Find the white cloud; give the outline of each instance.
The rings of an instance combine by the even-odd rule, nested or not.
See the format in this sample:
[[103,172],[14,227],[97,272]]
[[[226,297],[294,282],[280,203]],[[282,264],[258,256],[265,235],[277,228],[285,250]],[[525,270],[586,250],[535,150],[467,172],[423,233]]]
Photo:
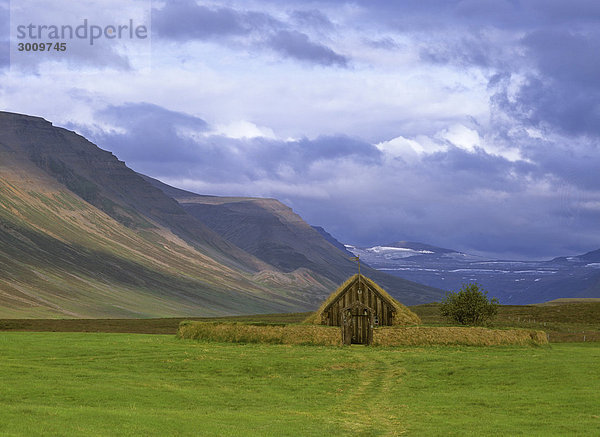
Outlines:
[[545,137],[543,133],[540,129],[530,127],[526,129],[525,129],[529,137],[536,139],[544,139]]
[[449,142],[455,146],[471,152],[473,152],[476,147],[481,147],[481,139],[478,132],[474,129],[470,129],[463,125],[459,124],[454,124],[449,127],[439,132],[436,136],[438,139]]
[[251,122],[243,120],[236,121],[226,124],[217,124],[211,132],[207,133],[207,135],[222,135],[232,139],[255,138],[260,138],[275,139],[277,138],[273,130],[267,127],[259,126]]
[[375,145],[375,146],[389,158],[402,158],[405,162],[414,163],[418,160],[425,154],[429,154],[447,149],[447,145],[437,142],[426,136],[421,136],[417,139],[411,139],[401,136],[399,136],[388,141],[381,142]]
[[519,149],[515,147],[506,147],[500,144],[494,144],[493,140],[489,141],[482,139],[477,130],[471,129],[461,124],[454,124],[436,133],[432,136],[420,135],[414,138],[407,138],[403,136],[399,136],[387,141],[379,142],[375,146],[380,150],[389,158],[401,158],[408,163],[413,163],[420,159],[425,155],[440,152],[447,151],[450,145],[466,151],[470,153],[475,153],[478,149],[482,150],[491,155],[499,156],[512,162],[524,160]]

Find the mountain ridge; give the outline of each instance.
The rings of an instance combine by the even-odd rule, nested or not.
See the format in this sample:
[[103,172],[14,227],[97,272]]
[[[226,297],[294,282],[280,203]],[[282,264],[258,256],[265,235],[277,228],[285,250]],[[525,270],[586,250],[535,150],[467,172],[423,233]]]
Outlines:
[[347,246],[354,254],[358,255],[373,267],[397,276],[443,289],[457,291],[464,283],[477,282],[489,291],[490,295],[499,298],[502,304],[528,304],[539,303],[559,298],[600,297],[600,249],[577,256],[558,257],[548,261],[519,261],[488,259],[483,257],[436,247],[428,244],[399,242],[391,245],[364,247]]
[[[0,312],[4,316],[45,316],[94,317],[107,316],[130,317],[240,314],[250,312],[266,312],[309,309],[319,300],[309,293],[300,297],[281,287],[264,286],[251,278],[255,273],[272,267],[234,246],[200,223],[194,224],[193,235],[176,234],[166,225],[170,217],[165,215],[165,210],[180,216],[188,216],[174,201],[152,187],[141,187],[139,195],[150,190],[150,200],[158,198],[158,213],[146,215],[139,211],[139,202],[127,203],[127,191],[110,190],[110,184],[100,187],[97,182],[114,178],[113,184],[123,183],[119,173],[146,183],[106,151],[101,151],[81,137],[38,118],[0,113],[0,165],[2,172],[0,191],[0,258],[2,265],[0,276]],[[90,202],[103,202],[104,211],[69,189],[68,185],[85,179],[97,185]],[[89,174],[117,168],[116,172],[93,180]],[[137,221],[133,223],[116,219],[123,211]],[[226,264],[219,262],[230,248],[233,255]],[[323,294],[327,290],[316,280],[312,288]],[[98,153],[106,160],[98,164]],[[188,223],[196,220],[186,217]]]
[[[180,204],[130,169],[110,152],[103,150],[74,132],[58,127],[39,117],[0,112],[0,317],[153,317],[226,315],[273,312],[304,311],[315,308],[337,284],[331,275],[304,267],[302,262],[276,266],[268,262],[272,257],[255,255],[240,247],[193,216]],[[300,218],[274,199],[255,199],[250,204],[290,218],[288,225],[298,228],[310,227]],[[433,288],[392,279],[393,283],[410,284],[406,298],[422,301],[437,293]],[[212,197],[213,204],[231,204],[232,200]],[[346,256],[341,251],[334,259]]]
[[[357,271],[356,263],[350,259],[351,255],[341,250],[328,241],[316,230],[305,222],[290,208],[275,199],[263,198],[206,196],[175,188],[155,179],[145,176],[146,180],[173,197],[191,214],[237,246],[285,272],[290,272],[299,268],[306,268],[316,272],[335,284],[339,284]],[[396,298],[403,302],[413,304],[439,299],[441,292],[435,288],[396,278],[365,266],[363,273],[379,283]]]
[[[5,142],[9,142],[7,135],[7,123],[12,124],[23,149],[34,163],[83,199],[100,209],[124,225],[130,227],[140,227],[151,226],[148,222],[148,218],[167,226],[179,236],[190,243],[197,244],[225,263],[230,263],[232,258],[237,261],[236,267],[251,271],[268,267],[243,253],[199,222],[193,219],[172,199],[159,190],[147,183],[110,152],[100,149],[80,135],[66,129],[54,126],[49,122],[39,118],[25,128],[26,116],[15,117],[8,113],[3,113],[0,126],[3,131]],[[41,142],[34,136],[32,128],[36,130],[35,136],[42,135],[45,141]],[[229,255],[223,257],[223,251]]]

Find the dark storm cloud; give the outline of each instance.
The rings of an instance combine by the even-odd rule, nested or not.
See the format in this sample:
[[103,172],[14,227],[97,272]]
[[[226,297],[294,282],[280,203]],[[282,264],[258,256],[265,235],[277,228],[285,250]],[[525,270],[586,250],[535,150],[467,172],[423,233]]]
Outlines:
[[578,135],[585,135],[590,134],[596,136],[600,134],[600,87],[586,87],[579,84],[568,83],[530,76],[517,92],[515,100],[507,103],[504,108],[508,113],[525,124],[540,127],[548,126],[567,134]]
[[194,0],[168,1],[162,9],[154,10],[153,17],[153,29],[159,36],[178,40],[203,39],[218,37],[241,35],[246,35],[254,31],[267,31],[271,28],[282,26],[275,18],[263,13],[239,11],[227,7],[219,8],[211,8],[197,4]]
[[120,124],[124,127],[133,130],[140,128],[145,128],[154,125],[156,129],[162,129],[166,128],[169,131],[178,126],[190,127],[200,131],[206,130],[208,126],[204,120],[184,113],[169,110],[160,106],[148,103],[127,103],[119,106],[110,106],[98,112],[98,115],[102,118]]
[[569,183],[581,189],[589,191],[600,191],[600,179],[599,175],[600,163],[600,151],[597,142],[586,141],[587,144],[576,143],[573,139],[570,144],[565,144],[561,147],[556,147],[555,145],[542,142],[535,146],[523,147],[525,156],[536,162],[539,169],[554,176],[564,183]]
[[473,66],[490,67],[502,61],[504,57],[499,48],[495,46],[482,35],[473,34],[471,35],[462,35],[459,39],[454,41],[451,39],[427,43],[421,48],[419,53],[421,60],[431,63],[444,64],[455,64],[465,66]]
[[101,147],[113,151],[119,158],[128,162],[149,163],[153,165],[170,164],[178,165],[185,162],[198,159],[198,155],[194,141],[189,138],[179,136],[178,130],[189,129],[198,132],[204,132],[208,127],[204,120],[189,115],[171,111],[156,105],[145,103],[119,105],[111,106],[98,112],[97,119],[117,127],[118,131],[103,131],[99,133],[95,130],[80,126],[71,126],[83,133]]
[[312,42],[306,34],[295,31],[286,31],[282,30],[274,34],[269,40],[269,45],[275,50],[288,57],[300,60],[327,66],[334,65],[346,67],[348,63],[348,59],[325,46],[318,43]]
[[538,126],[545,124],[555,127],[566,133],[574,135],[600,135],[600,32],[589,34],[577,34],[567,31],[541,30],[530,33],[522,40],[537,71],[536,74],[530,74],[517,93],[514,101],[507,104],[505,109],[523,122]]
[[[558,0],[404,0],[400,2],[385,0],[355,0],[343,2],[349,5],[361,6],[363,23],[368,20],[404,31],[419,29],[426,31],[471,26],[475,28],[489,26],[508,29],[527,28],[550,25],[594,22],[600,19],[600,4],[595,0],[574,0],[570,1]],[[337,0],[321,0],[320,3],[340,8],[343,3]],[[279,0],[271,0],[275,3]]]
[[298,147],[312,151],[311,154],[315,160],[320,159],[327,159],[347,157],[352,156],[358,159],[362,159],[366,162],[376,162],[381,155],[381,152],[373,146],[363,141],[354,139],[341,135],[335,136],[321,136],[313,140],[305,139],[297,141]]
[[553,79],[566,82],[575,82],[585,86],[597,87],[600,81],[600,31],[580,34],[569,31],[547,29],[534,31],[523,38],[524,45],[528,50],[528,54],[532,57],[540,71],[546,76]]
[[463,190],[469,187],[473,187],[500,190],[507,193],[519,191],[523,188],[522,183],[516,175],[522,176],[536,172],[536,166],[521,161],[511,162],[502,157],[489,154],[480,148],[472,152],[451,146],[447,151],[438,152],[423,158],[423,164],[428,170],[429,177],[449,177],[461,182]]
[[479,26],[490,26],[509,29],[566,24],[573,22],[588,22],[600,18],[600,8],[598,2],[594,0],[575,0],[569,1],[557,0],[463,0],[454,2],[449,11],[453,22],[461,22]]
[[[573,0],[569,1],[557,0],[534,0],[530,2],[522,2],[527,6],[531,14],[539,18],[533,21],[541,24],[554,25],[564,23],[570,23],[574,22],[587,24],[597,22],[600,18],[600,3],[595,0]],[[523,16],[523,22],[530,21],[530,18]]]
[[[197,4],[194,0],[181,0],[167,3],[162,9],[153,11],[153,28],[158,36],[183,41],[196,39],[203,40],[209,39],[227,45],[230,37],[246,37],[249,46],[255,49],[268,48],[289,58],[325,66],[347,66],[348,59],[321,43],[313,41],[306,33],[293,29],[290,23],[283,23],[267,13],[252,11],[242,11],[227,7],[219,8],[211,8]],[[308,26],[320,31],[331,29],[332,24],[325,15],[316,10],[292,11],[291,16],[292,21],[301,26]]]
[[[599,140],[596,127],[592,121],[587,127],[585,121],[593,119],[595,109],[587,94],[576,92],[575,88],[565,90],[555,83],[546,84],[535,78],[529,78],[525,85],[521,86],[513,99],[509,98],[507,88],[511,75],[498,74],[489,81],[501,90],[492,97],[491,106],[511,118],[491,124],[495,130],[495,141],[499,143],[517,145],[523,157],[536,165],[521,163],[529,168],[529,176],[541,177],[545,175],[550,176],[560,184],[569,185],[592,192],[600,192],[600,180],[597,170],[600,166]],[[531,138],[522,126],[529,127],[539,126],[541,137]],[[587,112],[583,102],[589,102]]]
[[203,119],[145,103],[109,107],[95,114],[98,120],[109,124],[116,129],[99,132],[84,126],[71,126],[93,140],[99,146],[110,150],[137,170],[165,177],[175,177],[185,174],[204,180],[228,182],[268,178],[305,177],[310,171],[311,165],[324,161],[333,161],[341,159],[355,159],[365,163],[377,163],[382,153],[370,144],[341,135],[286,141],[263,138],[229,138],[222,135],[208,133],[211,129]]

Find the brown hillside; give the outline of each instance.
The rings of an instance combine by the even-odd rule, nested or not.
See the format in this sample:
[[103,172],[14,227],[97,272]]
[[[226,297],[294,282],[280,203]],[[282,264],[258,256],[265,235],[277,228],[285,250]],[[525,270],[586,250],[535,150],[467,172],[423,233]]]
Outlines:
[[321,278],[313,274],[311,283],[274,284],[254,279],[254,274],[274,268],[230,243],[186,213],[178,204],[147,183],[108,152],[102,151],[81,137],[38,118],[0,112],[0,317],[113,317],[202,316],[302,310],[314,307],[324,291]]

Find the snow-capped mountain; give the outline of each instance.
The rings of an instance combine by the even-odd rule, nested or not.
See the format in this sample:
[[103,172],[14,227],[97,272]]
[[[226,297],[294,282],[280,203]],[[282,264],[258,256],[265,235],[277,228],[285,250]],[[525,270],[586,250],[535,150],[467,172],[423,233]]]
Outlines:
[[526,261],[494,260],[453,250],[420,243],[402,241],[394,243],[365,247],[345,245],[347,250],[360,257],[361,261],[376,269],[410,280],[446,290],[458,290],[463,283],[477,282],[489,291],[489,296],[498,297],[503,304],[525,304],[541,302],[563,297],[600,297],[600,250],[577,256],[556,258],[550,261]]
[[391,268],[395,266],[395,261],[408,258],[419,257],[423,257],[423,260],[444,259],[477,260],[483,259],[473,255],[469,255],[455,250],[442,248],[426,244],[406,241],[400,241],[393,243],[364,248],[349,245],[345,245],[346,249],[358,256],[367,263],[371,263],[383,267],[384,264],[390,264]]

